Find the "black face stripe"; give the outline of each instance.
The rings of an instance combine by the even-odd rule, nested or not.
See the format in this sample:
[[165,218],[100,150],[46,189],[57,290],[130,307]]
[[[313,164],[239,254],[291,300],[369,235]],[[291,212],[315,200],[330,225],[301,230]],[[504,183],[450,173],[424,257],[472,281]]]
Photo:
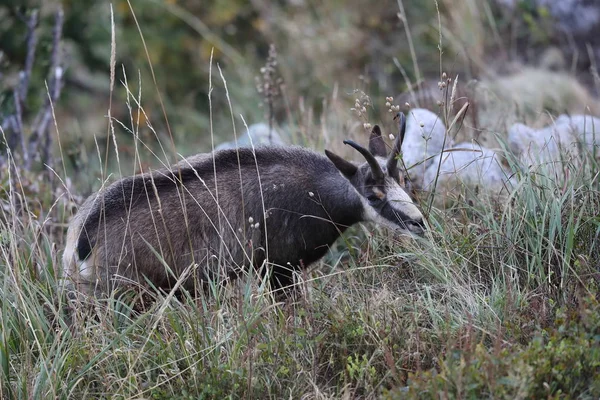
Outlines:
[[406,222],[410,221],[418,224],[422,224],[422,221],[417,221],[413,219],[403,212],[392,207],[389,202],[385,202],[381,208],[377,210],[380,215],[386,219],[407,229]]
[[426,230],[426,227],[424,222],[421,218],[421,220],[413,220],[413,221],[417,226],[423,230]]

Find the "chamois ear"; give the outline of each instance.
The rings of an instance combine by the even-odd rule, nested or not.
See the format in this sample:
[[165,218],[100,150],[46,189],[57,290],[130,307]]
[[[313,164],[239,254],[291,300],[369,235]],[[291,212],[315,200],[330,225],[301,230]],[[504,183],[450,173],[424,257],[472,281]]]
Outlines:
[[358,167],[352,163],[329,151],[325,150],[326,155],[332,162],[335,166],[347,179],[351,179],[355,175],[358,170]]
[[406,118],[404,113],[400,112],[394,117],[394,121],[398,121],[398,134],[396,138],[394,143],[394,147],[393,151],[397,153],[401,153],[401,147],[403,143],[405,135],[406,127]]
[[369,150],[374,156],[387,157],[387,151],[384,140],[383,140],[380,128],[378,125],[375,125],[372,130],[370,137],[369,146]]
[[395,140],[393,148],[387,162],[387,168],[389,176],[395,177],[399,175],[397,163],[397,158],[401,153],[401,147],[404,139],[406,127],[406,119],[403,113],[398,113],[394,119],[394,120],[398,120],[398,124],[399,130]]

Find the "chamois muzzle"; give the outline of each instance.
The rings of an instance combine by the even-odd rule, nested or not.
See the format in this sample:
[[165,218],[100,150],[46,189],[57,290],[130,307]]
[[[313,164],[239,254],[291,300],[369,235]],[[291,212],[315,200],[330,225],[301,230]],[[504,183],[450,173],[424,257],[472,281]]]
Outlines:
[[413,220],[405,221],[405,225],[408,231],[411,233],[422,237],[427,229],[424,223],[423,219],[419,220]]

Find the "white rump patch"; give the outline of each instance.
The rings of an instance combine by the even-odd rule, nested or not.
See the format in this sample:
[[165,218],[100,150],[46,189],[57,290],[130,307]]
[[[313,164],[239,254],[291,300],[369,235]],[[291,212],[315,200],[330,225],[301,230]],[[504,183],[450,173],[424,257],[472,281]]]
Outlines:
[[95,270],[94,266],[89,264],[88,261],[89,261],[91,257],[84,261],[79,261],[78,264],[79,275],[80,279],[84,279],[85,280],[90,281],[93,276],[94,276]]

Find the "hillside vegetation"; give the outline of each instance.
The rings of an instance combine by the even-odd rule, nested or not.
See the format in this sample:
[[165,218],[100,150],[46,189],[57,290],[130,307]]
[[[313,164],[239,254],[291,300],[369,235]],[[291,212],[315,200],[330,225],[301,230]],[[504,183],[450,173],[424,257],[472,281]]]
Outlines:
[[[8,2],[0,7],[0,124],[0,398],[125,398],[130,399],[273,398],[314,399],[347,398],[600,398],[600,162],[596,152],[583,145],[577,155],[565,153],[558,163],[527,168],[507,150],[507,130],[514,121],[541,128],[563,113],[599,115],[598,76],[593,58],[573,60],[546,10],[523,1],[515,11],[506,10],[492,1],[314,1],[272,2],[228,0],[201,2],[160,0],[85,4],[67,0],[40,6]],[[324,259],[298,275],[296,293],[284,301],[271,295],[269,285],[252,271],[225,287],[210,282],[205,293],[157,292],[146,288],[116,293],[105,299],[84,298],[72,303],[60,290],[61,259],[68,221],[88,194],[115,179],[174,162],[184,156],[205,151],[246,131],[252,123],[263,122],[278,130],[286,142],[355,157],[341,142],[347,138],[366,144],[369,124],[380,124],[386,135],[397,134],[387,97],[406,114],[419,105],[437,113],[451,138],[481,143],[498,151],[515,184],[500,196],[483,196],[483,188],[456,187],[451,193],[415,192],[430,228],[422,239],[405,237],[365,223],[351,228],[334,244]]]

